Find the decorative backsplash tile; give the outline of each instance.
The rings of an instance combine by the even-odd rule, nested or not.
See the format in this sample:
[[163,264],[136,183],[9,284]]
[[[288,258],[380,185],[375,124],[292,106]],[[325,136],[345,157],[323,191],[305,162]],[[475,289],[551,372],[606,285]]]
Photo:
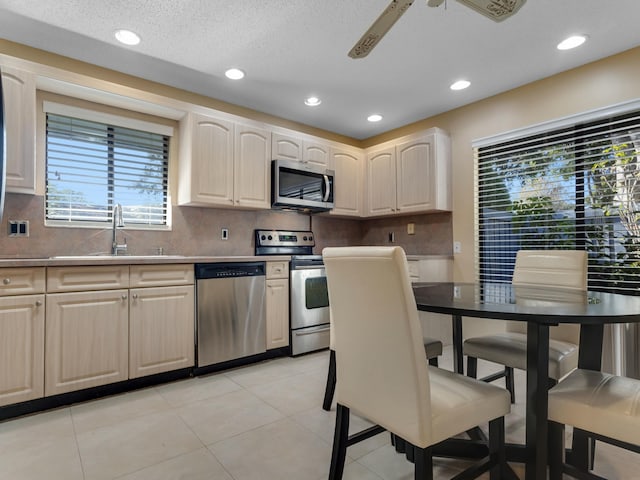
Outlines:
[[[367,220],[334,218],[328,215],[310,215],[272,210],[252,211],[174,206],[172,212],[172,230],[167,232],[122,229],[118,229],[118,239],[126,238],[129,253],[137,255],[156,254],[160,248],[164,254],[222,256],[254,255],[253,229],[270,229],[312,230],[316,238],[316,253],[321,253],[322,247],[333,246],[370,244],[381,245],[388,244],[388,232],[394,232],[396,244],[404,247],[408,254],[451,254],[452,236],[452,222],[450,213],[427,214]],[[0,231],[0,257],[47,257],[57,255],[76,255],[109,253],[111,245],[111,229],[44,227],[44,200],[42,196],[7,194],[5,202],[5,210]],[[11,220],[28,220],[30,227],[29,237],[9,237],[7,222]],[[407,235],[407,225],[410,221],[415,223],[415,235]],[[229,229],[229,239],[223,241],[220,234],[223,228]]]

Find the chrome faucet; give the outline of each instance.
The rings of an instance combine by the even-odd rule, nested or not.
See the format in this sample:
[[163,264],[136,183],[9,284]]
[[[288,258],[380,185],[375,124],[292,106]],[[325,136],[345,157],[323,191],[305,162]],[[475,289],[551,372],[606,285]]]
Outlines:
[[126,254],[127,250],[127,244],[125,238],[123,244],[118,244],[116,237],[116,228],[121,228],[125,226],[123,219],[122,207],[119,203],[114,206],[112,214],[112,241],[111,254],[113,255]]

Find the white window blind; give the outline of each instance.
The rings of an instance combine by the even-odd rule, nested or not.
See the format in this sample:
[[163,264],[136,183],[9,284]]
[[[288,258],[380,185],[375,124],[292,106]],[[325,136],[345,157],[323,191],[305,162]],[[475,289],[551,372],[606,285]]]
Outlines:
[[476,148],[477,184],[477,236],[479,256],[478,273],[481,281],[511,282],[516,252],[521,249],[583,249],[589,252],[589,287],[635,294],[640,286],[640,110],[576,124]]
[[[125,224],[139,226],[162,227],[167,225],[167,188],[169,145],[170,136],[156,131],[146,131],[119,125],[59,114],[49,111],[46,115],[46,219],[49,224],[98,224],[110,222],[113,208],[118,203],[122,204]],[[144,122],[140,122],[134,126],[144,126]]]

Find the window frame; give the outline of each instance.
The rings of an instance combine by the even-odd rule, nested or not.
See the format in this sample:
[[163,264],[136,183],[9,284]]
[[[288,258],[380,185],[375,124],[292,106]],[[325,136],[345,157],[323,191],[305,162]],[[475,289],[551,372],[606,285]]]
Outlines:
[[117,128],[125,128],[157,134],[169,137],[169,142],[167,152],[167,177],[166,188],[164,192],[165,202],[165,224],[149,224],[125,222],[124,230],[171,231],[172,225],[171,174],[175,149],[176,133],[177,129],[174,120],[154,117],[150,115],[86,101],[80,99],[63,97],[57,94],[50,94],[46,92],[38,92],[42,94],[39,102],[42,107],[41,133],[42,151],[42,187],[44,208],[43,215],[43,220],[45,227],[63,228],[77,228],[108,229],[112,227],[112,218],[104,221],[94,220],[73,220],[47,219],[46,207],[47,201],[46,183],[47,169],[47,114],[53,114],[110,125]]
[[[483,280],[483,262],[486,271],[487,264],[483,260],[482,242],[486,240],[486,233],[480,232],[483,227],[481,223],[482,217],[480,198],[482,193],[483,174],[481,166],[481,149],[519,143],[537,137],[542,138],[546,135],[558,134],[563,131],[571,132],[572,129],[596,125],[596,131],[605,131],[611,124],[610,119],[622,117],[629,114],[640,114],[640,99],[619,104],[574,115],[476,140],[472,142],[474,161],[474,245],[475,255],[474,274],[477,282]],[[593,225],[587,221],[585,201],[590,197],[585,191],[585,177],[590,164],[580,166],[576,161],[572,178],[575,183],[573,199],[576,201],[574,222],[575,232],[575,244],[573,248],[590,250],[587,244]],[[600,265],[594,265],[594,276],[599,280],[597,284],[591,284],[590,288],[609,290],[618,290],[633,293],[629,288],[635,283],[633,278],[624,280],[622,284],[615,280],[616,268],[626,269],[626,263],[616,263],[617,259],[609,264],[613,271],[604,273],[606,280],[602,279],[602,273],[595,275]],[[504,248],[501,256],[495,264],[504,270],[497,269],[498,274],[503,273],[502,278],[495,281],[510,282],[512,272],[507,272],[508,258],[504,256],[508,253]],[[573,135],[572,139],[581,137]],[[582,157],[578,156],[574,160],[578,160]],[[515,248],[531,248],[522,246]],[[512,258],[515,260],[515,250]],[[549,145],[556,145],[552,141]],[[613,224],[617,220],[612,219]],[[544,146],[539,147],[542,151]]]

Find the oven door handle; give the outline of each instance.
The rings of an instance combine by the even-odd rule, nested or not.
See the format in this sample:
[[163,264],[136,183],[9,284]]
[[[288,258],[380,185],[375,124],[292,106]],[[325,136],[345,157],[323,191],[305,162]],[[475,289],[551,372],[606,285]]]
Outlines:
[[322,327],[312,328],[305,328],[304,331],[294,331],[293,333],[297,336],[304,336],[319,333],[325,332],[330,330],[330,326],[320,326]]

